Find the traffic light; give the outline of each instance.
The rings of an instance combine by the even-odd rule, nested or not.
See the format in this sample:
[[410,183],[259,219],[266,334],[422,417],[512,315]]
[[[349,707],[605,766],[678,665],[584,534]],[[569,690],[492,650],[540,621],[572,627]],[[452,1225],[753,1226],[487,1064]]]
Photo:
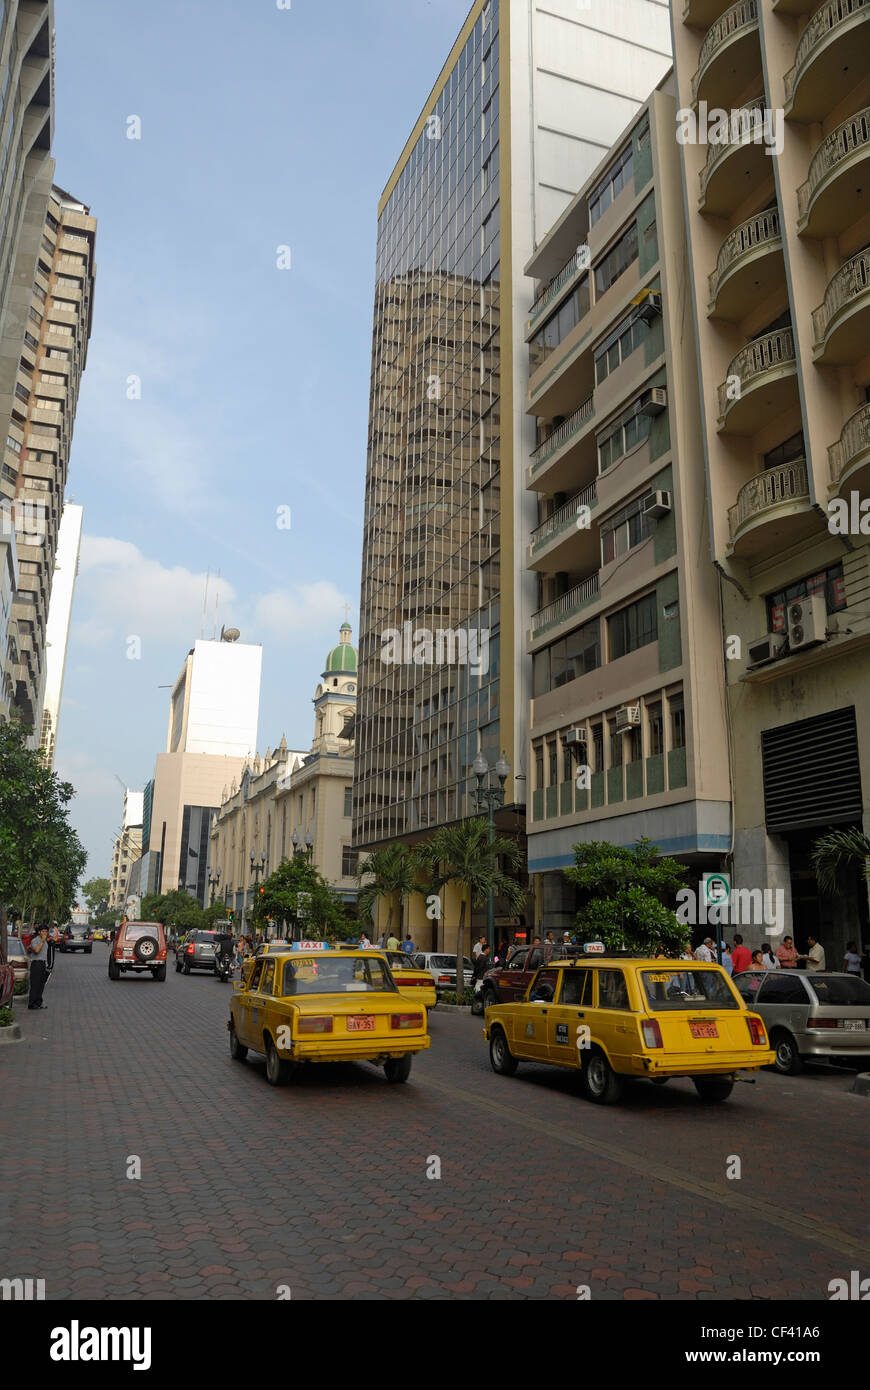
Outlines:
[[265,891],[264,887],[261,886],[259,889],[259,895],[263,895]]

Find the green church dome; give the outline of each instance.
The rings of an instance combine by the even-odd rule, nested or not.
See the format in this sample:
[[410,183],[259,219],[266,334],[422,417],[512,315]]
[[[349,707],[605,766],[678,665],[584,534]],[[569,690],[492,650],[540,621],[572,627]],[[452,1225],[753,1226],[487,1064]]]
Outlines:
[[324,671],[325,676],[334,673],[357,673],[357,651],[351,644],[351,625],[346,622],[341,625],[339,645],[333,648],[328,654]]

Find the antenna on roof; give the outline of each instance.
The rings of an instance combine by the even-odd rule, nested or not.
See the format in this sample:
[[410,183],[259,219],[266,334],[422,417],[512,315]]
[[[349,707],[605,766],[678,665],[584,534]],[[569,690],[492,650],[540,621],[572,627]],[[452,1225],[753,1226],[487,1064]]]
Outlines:
[[215,596],[215,619],[213,627],[213,640],[217,639],[217,624],[220,590],[221,571],[219,567],[217,574],[217,578]]
[[206,614],[208,598],[208,589],[210,573],[210,570],[207,570],[205,582],[203,608],[201,628],[201,639],[204,639],[204,633],[206,618]]

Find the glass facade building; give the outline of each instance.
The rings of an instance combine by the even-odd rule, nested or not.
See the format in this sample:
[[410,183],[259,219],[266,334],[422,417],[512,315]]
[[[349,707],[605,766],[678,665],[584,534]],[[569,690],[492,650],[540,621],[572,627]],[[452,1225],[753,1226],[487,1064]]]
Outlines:
[[360,683],[354,811],[354,843],[368,845],[418,832],[474,813],[470,767],[479,749],[493,763],[499,754],[500,439],[500,279],[499,66],[498,5],[479,14],[381,210],[378,233],[361,598]]

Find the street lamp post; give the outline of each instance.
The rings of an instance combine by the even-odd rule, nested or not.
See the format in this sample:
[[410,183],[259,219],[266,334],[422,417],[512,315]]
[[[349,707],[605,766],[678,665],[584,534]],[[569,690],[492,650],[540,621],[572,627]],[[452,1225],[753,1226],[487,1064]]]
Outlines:
[[266,859],[266,855],[263,851],[258,857],[255,850],[251,850],[250,857],[251,874],[254,881],[254,890],[251,911],[253,912],[256,902],[256,891],[260,876],[264,871]]
[[216,891],[219,886],[221,878],[221,869],[219,866],[213,875],[209,872],[208,881],[210,888],[210,905],[214,905],[216,893]]
[[[510,770],[510,766],[503,753],[491,769],[481,752],[477,754],[472,767],[477,779],[477,786],[473,791],[479,809],[488,811],[488,841],[490,864],[492,868],[492,848],[495,836],[494,810],[496,806],[503,806],[505,798],[504,785]],[[496,948],[494,922],[494,891],[491,884],[487,896],[487,939],[494,958]],[[489,777],[494,772],[498,778],[498,786],[489,786]]]

